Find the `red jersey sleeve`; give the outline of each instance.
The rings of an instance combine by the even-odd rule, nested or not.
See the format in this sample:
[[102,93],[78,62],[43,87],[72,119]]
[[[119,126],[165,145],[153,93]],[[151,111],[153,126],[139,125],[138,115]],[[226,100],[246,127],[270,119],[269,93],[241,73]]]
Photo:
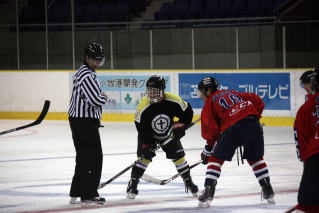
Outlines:
[[207,99],[207,101],[205,103],[201,113],[201,131],[202,137],[206,140],[208,145],[213,145],[216,140],[220,134],[220,130],[219,126],[216,121],[215,118],[213,111],[211,98],[209,99]]

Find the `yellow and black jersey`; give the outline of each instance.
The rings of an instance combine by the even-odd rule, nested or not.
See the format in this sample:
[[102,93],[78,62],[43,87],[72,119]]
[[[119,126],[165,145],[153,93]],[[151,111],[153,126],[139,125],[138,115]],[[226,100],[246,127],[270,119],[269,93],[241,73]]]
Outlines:
[[162,101],[155,103],[150,103],[148,96],[143,97],[140,103],[137,108],[135,115],[135,122],[136,126],[139,136],[143,138],[143,140],[166,140],[170,136],[171,132],[171,128],[174,123],[174,117],[176,117],[180,120],[177,121],[184,123],[186,126],[191,123],[193,115],[193,111],[191,105],[187,102],[186,102],[178,96],[169,92],[165,92],[165,97]]

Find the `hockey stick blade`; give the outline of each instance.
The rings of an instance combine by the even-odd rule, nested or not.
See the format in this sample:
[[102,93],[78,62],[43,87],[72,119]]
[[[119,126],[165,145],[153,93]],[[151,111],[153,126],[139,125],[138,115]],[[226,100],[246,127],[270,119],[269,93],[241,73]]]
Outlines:
[[45,102],[41,113],[37,119],[37,120],[32,123],[33,125],[37,125],[41,123],[44,119],[48,112],[50,106],[50,102],[51,101],[47,100]]
[[160,185],[164,185],[165,181],[167,181],[167,179],[165,180],[158,179],[153,177],[146,174],[142,174],[144,175],[140,178],[143,180],[147,182],[148,182]]
[[202,160],[199,161],[190,166],[185,170],[179,173],[178,173],[170,178],[163,180],[158,179],[150,176],[146,174],[143,175],[141,179],[148,182],[154,183],[160,185],[164,185],[170,182],[183,174],[188,171],[200,164],[202,163]]
[[33,122],[29,124],[23,126],[8,130],[1,132],[0,131],[0,135],[2,135],[13,132],[23,129],[40,124],[42,122],[46,115],[49,109],[50,105],[50,101],[48,100],[46,100],[43,107],[42,111],[38,118]]
[[127,167],[111,178],[107,181],[99,184],[98,189],[100,189],[104,187],[120,176],[133,167],[136,163],[135,161],[134,163],[133,163]]

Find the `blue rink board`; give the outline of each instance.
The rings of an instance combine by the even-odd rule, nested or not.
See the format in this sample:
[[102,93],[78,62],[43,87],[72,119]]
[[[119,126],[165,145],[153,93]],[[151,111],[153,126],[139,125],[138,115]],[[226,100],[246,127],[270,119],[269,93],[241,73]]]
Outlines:
[[179,95],[185,100],[191,103],[193,108],[203,108],[203,103],[197,93],[197,86],[201,79],[205,77],[213,77],[218,80],[220,85],[220,89],[231,89],[236,90],[240,92],[250,92],[258,94],[262,98],[265,103],[265,110],[291,110],[291,94],[290,77],[290,73],[195,73],[180,73],[179,76]]

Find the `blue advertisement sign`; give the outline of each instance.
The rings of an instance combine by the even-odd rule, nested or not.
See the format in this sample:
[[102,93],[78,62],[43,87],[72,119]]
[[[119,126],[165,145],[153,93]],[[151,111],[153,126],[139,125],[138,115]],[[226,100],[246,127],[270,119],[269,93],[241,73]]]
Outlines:
[[179,95],[186,101],[190,102],[193,108],[202,108],[204,104],[197,93],[197,86],[201,79],[205,77],[213,77],[218,80],[220,85],[220,89],[232,89],[241,92],[257,93],[263,100],[265,104],[265,109],[270,110],[291,110],[291,97],[290,92],[291,88],[290,83],[290,73],[197,73],[180,73],[179,76]]
[[[107,93],[109,99],[102,109],[113,109],[120,110],[124,109],[135,110],[140,100],[145,94],[145,88],[147,80],[151,76],[141,75],[104,75],[102,74],[97,77],[100,84],[101,89]],[[161,76],[166,80],[166,91],[170,91],[170,76],[169,75],[165,76]]]

